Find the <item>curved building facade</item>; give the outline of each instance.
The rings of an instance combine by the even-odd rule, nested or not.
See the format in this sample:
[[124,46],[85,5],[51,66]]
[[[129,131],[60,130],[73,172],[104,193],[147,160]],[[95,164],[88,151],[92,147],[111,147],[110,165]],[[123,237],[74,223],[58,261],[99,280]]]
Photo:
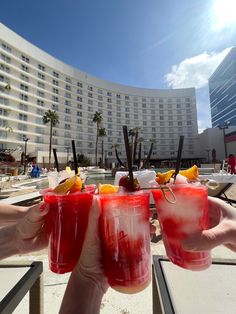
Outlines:
[[[167,159],[174,158],[177,152],[179,136],[184,134],[185,138],[183,153],[183,158],[192,158],[195,154],[195,139],[198,133],[195,92],[195,88],[161,90],[155,89],[136,88],[106,81],[92,76],[67,65],[33,45],[0,23],[0,139],[2,148],[13,148],[20,145],[24,146],[24,137],[29,138],[28,145],[28,152],[35,154],[40,162],[48,159],[49,126],[43,124],[42,119],[43,113],[49,109],[54,110],[58,113],[60,122],[53,130],[53,146],[57,149],[59,158],[66,158],[72,139],[75,140],[77,152],[85,155],[94,161],[96,130],[96,125],[92,122],[95,111],[101,112],[103,117],[102,127],[106,129],[107,136],[103,138],[105,155],[109,162],[115,161],[115,154],[112,145],[119,144],[120,157],[125,159],[125,151],[123,137],[122,126],[126,124],[129,128],[140,127],[140,137],[144,139],[143,146],[143,156],[147,155],[150,144],[149,140],[155,139],[152,159]],[[99,147],[99,155],[102,148]]]

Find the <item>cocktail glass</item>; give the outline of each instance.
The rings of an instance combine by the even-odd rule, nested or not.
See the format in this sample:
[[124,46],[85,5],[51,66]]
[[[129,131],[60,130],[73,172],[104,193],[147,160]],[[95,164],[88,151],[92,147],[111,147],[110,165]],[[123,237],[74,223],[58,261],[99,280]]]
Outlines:
[[56,187],[59,183],[65,179],[70,177],[72,175],[70,174],[65,170],[64,170],[59,172],[55,171],[49,171],[47,174],[49,184],[49,188],[53,188],[52,189]]
[[60,195],[56,194],[50,189],[42,191],[44,202],[49,205],[49,212],[46,217],[46,229],[49,241],[49,264],[52,271],[60,274],[72,271],[78,260],[81,252],[86,231],[88,222],[89,211],[91,206],[96,185],[92,185],[90,186],[86,186],[84,192],[77,192],[69,194]]
[[210,251],[204,251],[196,252],[184,250],[182,244],[184,239],[191,235],[200,234],[204,230],[209,228],[208,205],[207,196],[208,198],[208,192],[206,187],[197,183],[193,183],[189,184],[174,184],[169,186],[173,193],[176,199],[175,203],[170,203],[174,200],[170,190],[166,189],[163,190],[159,189],[152,190],[152,192],[156,206],[164,243],[167,255],[172,262],[184,268],[192,270],[202,270],[208,268],[211,264],[211,256]]
[[136,293],[142,290],[149,284],[151,276],[150,247],[149,207],[149,194],[142,192],[135,192],[133,193],[123,193],[99,195],[102,211],[100,221],[101,240],[103,255],[104,270],[111,288],[123,293]]

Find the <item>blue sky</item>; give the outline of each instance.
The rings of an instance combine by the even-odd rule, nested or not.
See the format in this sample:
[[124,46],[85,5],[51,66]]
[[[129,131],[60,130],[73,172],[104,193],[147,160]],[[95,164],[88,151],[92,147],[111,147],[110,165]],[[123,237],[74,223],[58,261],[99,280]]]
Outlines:
[[199,131],[211,126],[209,100],[207,81],[213,71],[227,53],[230,47],[236,46],[236,0],[230,0],[108,0],[91,1],[87,0],[44,0],[38,1],[26,0],[16,1],[9,2],[5,1],[1,3],[0,21],[8,27],[29,41],[62,61],[99,78],[127,85],[149,88],[175,88],[196,87],[198,119]]

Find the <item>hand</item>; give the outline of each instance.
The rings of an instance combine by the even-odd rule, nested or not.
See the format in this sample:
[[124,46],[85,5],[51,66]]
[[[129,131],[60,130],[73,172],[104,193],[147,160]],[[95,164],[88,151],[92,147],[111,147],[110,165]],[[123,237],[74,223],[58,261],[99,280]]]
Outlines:
[[17,222],[26,215],[28,210],[29,210],[29,207],[17,206],[16,205],[0,204],[0,226],[9,225]]
[[100,240],[99,235],[99,220],[101,209],[99,205],[99,200],[95,195],[94,198],[89,217],[88,226],[84,242],[80,258],[75,268],[71,274],[62,303],[60,311],[60,314],[68,313],[83,314],[95,314],[100,313],[100,307],[103,295],[107,291],[108,287],[107,279],[105,276],[102,264],[102,257]]
[[44,223],[44,217],[48,211],[46,204],[40,203],[35,205],[29,208],[27,214],[21,219],[18,222],[15,226],[15,230],[14,235],[16,246],[20,254],[21,253],[27,253],[33,251],[37,251],[46,247],[47,241]]
[[212,229],[202,231],[202,233],[194,235],[184,240],[183,245],[184,249],[191,251],[198,251],[209,250],[217,246],[222,244],[232,250],[236,252],[236,209],[232,206],[217,198],[212,197],[208,197],[209,214],[210,222],[210,228]]

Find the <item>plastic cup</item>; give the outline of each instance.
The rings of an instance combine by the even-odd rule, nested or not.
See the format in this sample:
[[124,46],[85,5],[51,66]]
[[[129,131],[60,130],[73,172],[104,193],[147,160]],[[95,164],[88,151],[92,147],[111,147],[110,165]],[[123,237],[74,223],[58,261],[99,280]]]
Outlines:
[[60,274],[72,271],[78,260],[81,252],[86,231],[88,222],[89,211],[92,203],[93,195],[95,191],[95,185],[86,186],[86,192],[78,192],[62,195],[54,194],[51,189],[44,190],[42,193],[44,200],[49,206],[49,212],[46,217],[46,229],[49,242],[48,250],[49,258],[49,266],[52,271]]
[[101,241],[103,256],[103,263],[106,276],[111,287],[116,290],[123,293],[136,293],[147,287],[150,282],[151,276],[150,243],[149,210],[149,193],[136,192],[135,193],[102,195],[99,195],[101,206],[101,216],[100,220]]
[[173,201],[173,197],[168,189],[163,191],[158,189],[152,191],[157,210],[164,243],[168,258],[175,264],[186,269],[195,270],[202,270],[208,268],[211,264],[211,255],[210,251],[199,251],[201,252],[185,251],[183,248],[182,243],[188,236],[201,233],[204,230],[209,228],[208,203],[207,199],[208,195],[208,192],[206,187],[197,183],[191,184],[174,184],[169,186],[173,192],[177,202],[173,204],[167,201],[166,197],[169,201]]
[[56,187],[59,183],[65,179],[70,177],[71,175],[66,171],[64,170],[59,172],[55,171],[49,171],[47,174],[49,184],[49,188],[53,188],[52,189]]

